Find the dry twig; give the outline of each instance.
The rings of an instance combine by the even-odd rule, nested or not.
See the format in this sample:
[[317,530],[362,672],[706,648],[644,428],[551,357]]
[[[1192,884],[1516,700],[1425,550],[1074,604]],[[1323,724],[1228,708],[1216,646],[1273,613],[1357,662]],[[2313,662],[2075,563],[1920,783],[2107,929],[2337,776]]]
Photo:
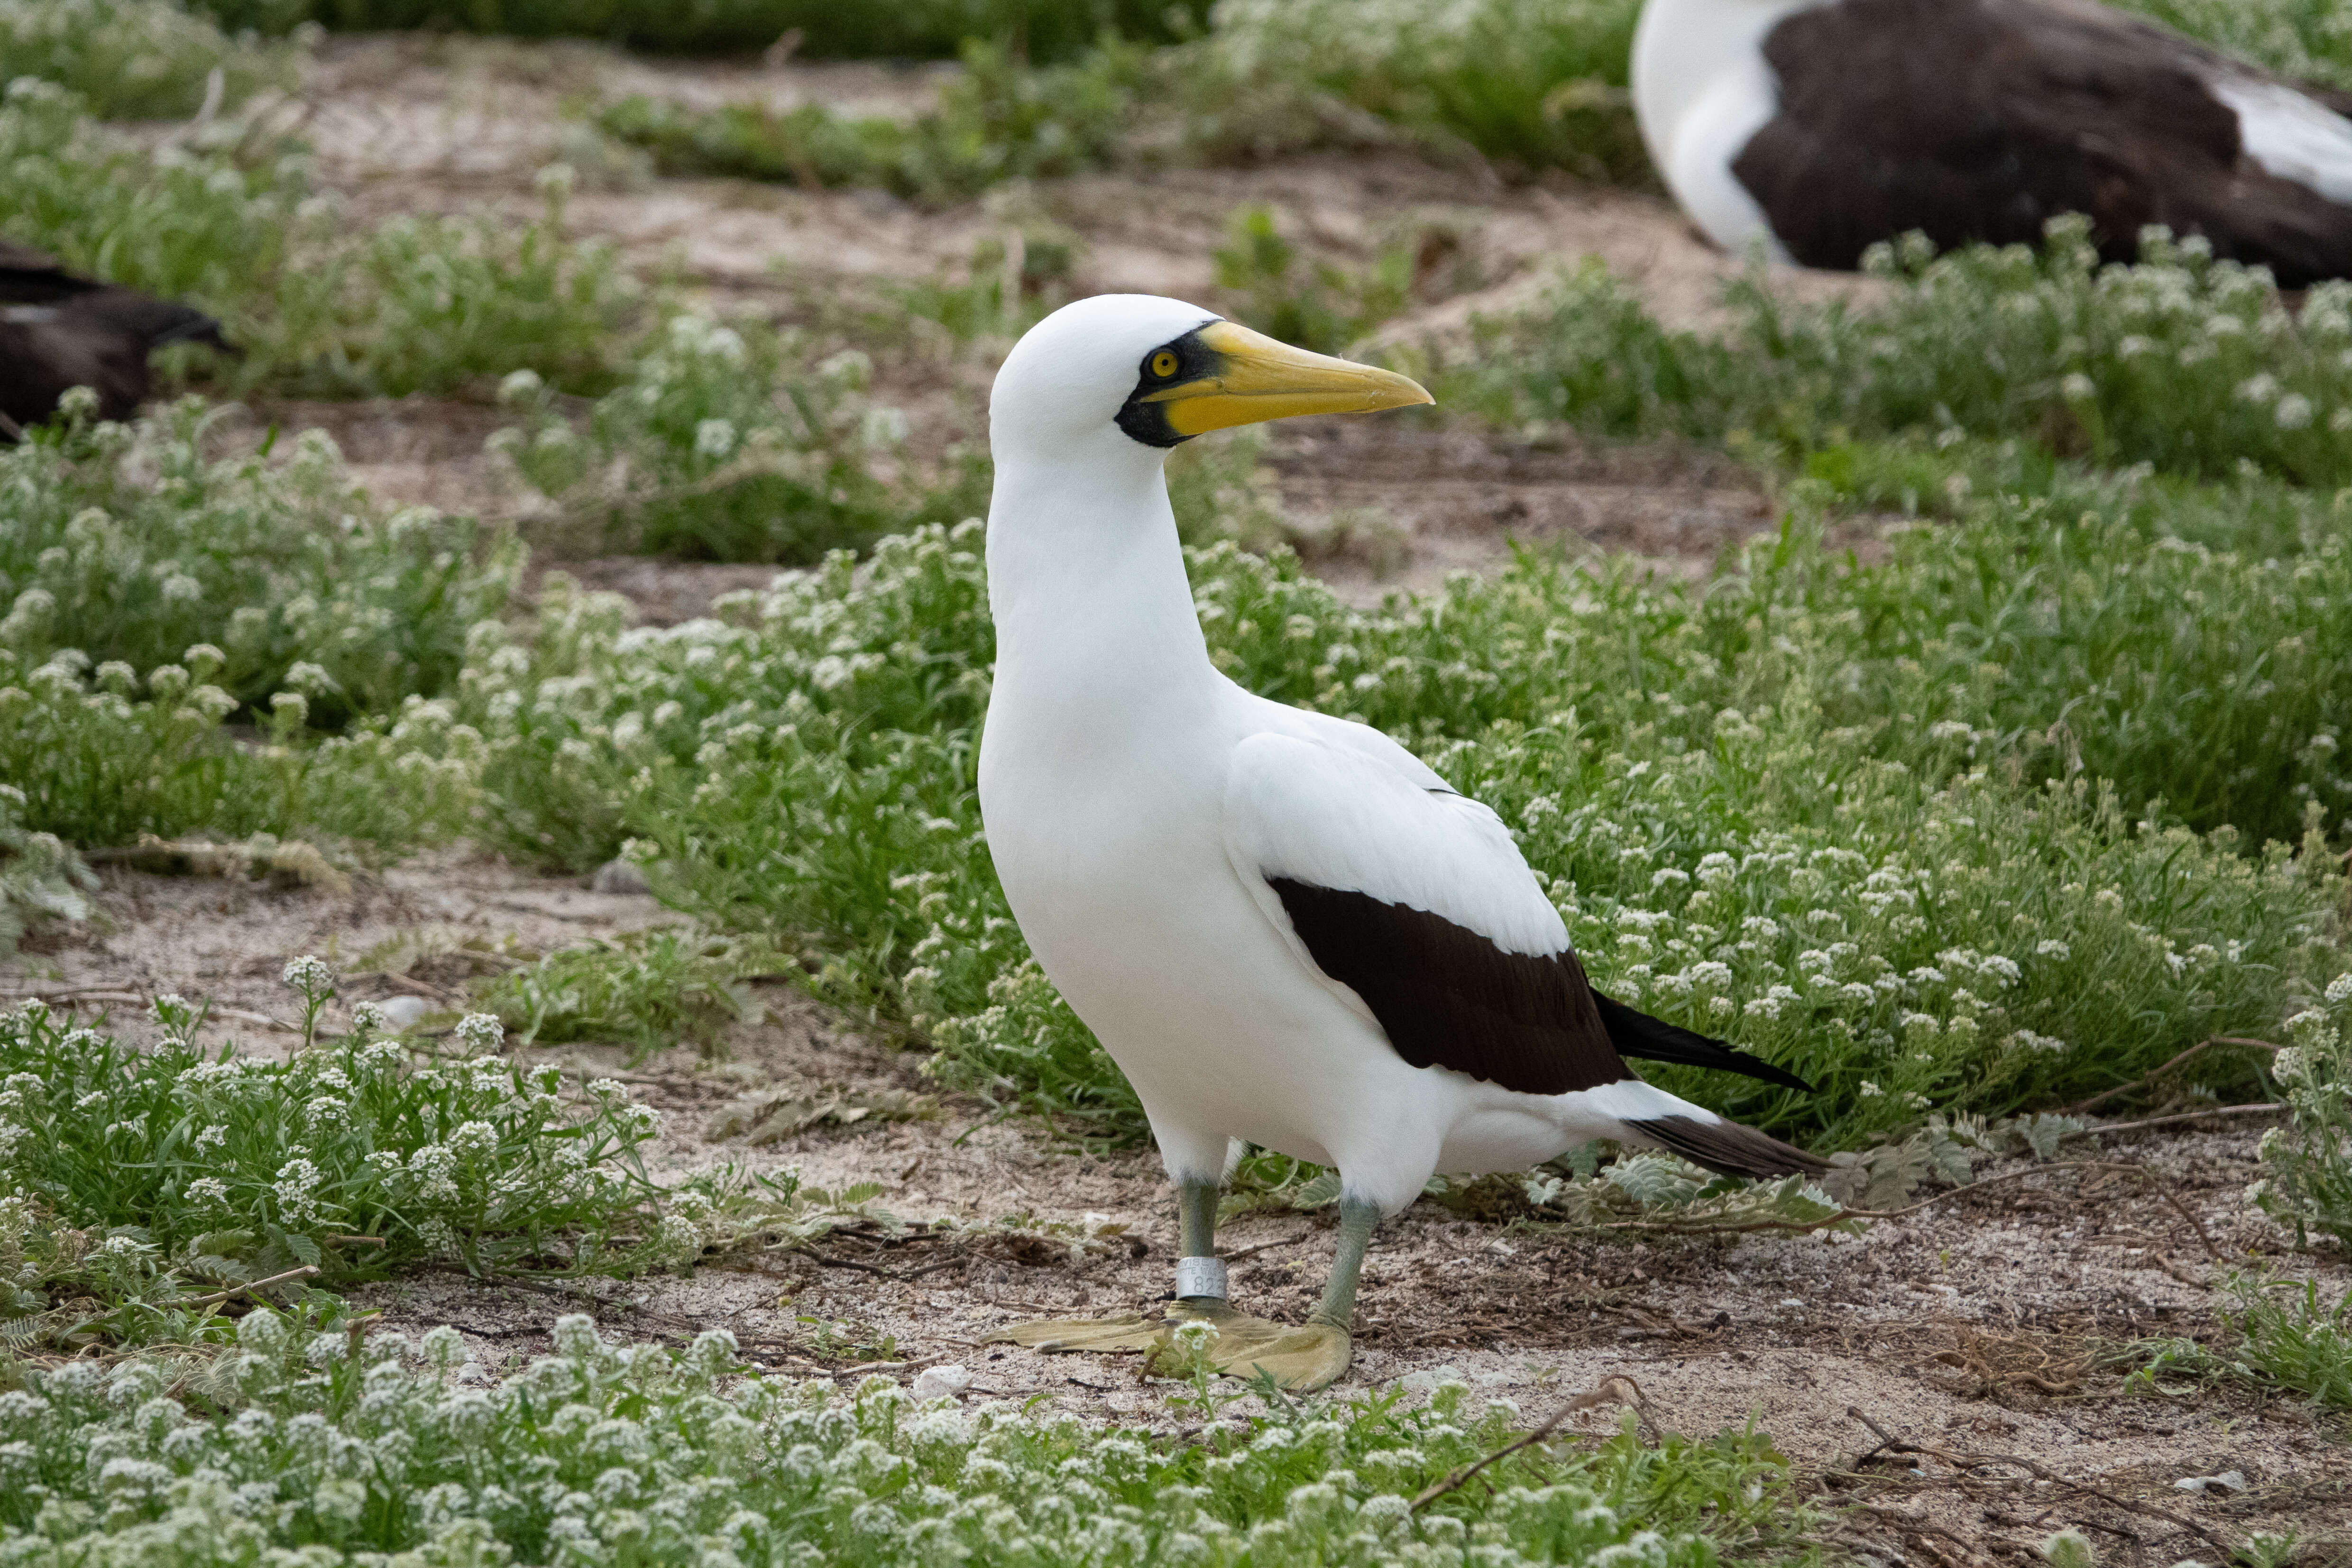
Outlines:
[[2242,1115],[2284,1113],[2290,1108],[2281,1103],[2260,1103],[2222,1107],[2079,1129],[2060,1134],[2062,1141],[2076,1137],[2111,1134]]
[[1312,1237],[1312,1228],[1297,1236],[1271,1240],[1222,1254],[1223,1260],[1229,1262],[1273,1249],[1302,1243]]
[[2158,1188],[2165,1199],[2186,1221],[2203,1247],[2209,1258],[2217,1263],[2223,1260],[2223,1253],[2207,1230],[2201,1218],[2188,1205],[2175,1186],[2163,1185]]
[[[1605,1378],[1598,1387],[1571,1398],[1538,1427],[1503,1448],[1457,1469],[1423,1491],[1412,1501],[1411,1511],[1417,1512],[1438,1498],[1459,1489],[1488,1466],[1546,1439],[1570,1415],[1609,1404],[1623,1404],[1633,1409],[1644,1427],[1648,1426],[1646,1401],[1636,1383],[1629,1376],[1620,1374]],[[1621,1384],[1630,1396],[1617,1389]]]
[[317,1275],[320,1271],[317,1266],[306,1264],[264,1279],[248,1282],[203,1297],[185,1300],[170,1304],[176,1309],[190,1309],[216,1305],[247,1292],[257,1292],[266,1288]]
[[2182,1051],[2140,1079],[2105,1091],[2061,1110],[2058,1113],[2069,1115],[2081,1114],[2110,1100],[2153,1084],[2160,1078],[2209,1049],[2219,1046],[2255,1048],[2274,1053],[2282,1048],[2275,1043],[2249,1038],[2218,1036],[2210,1038]]

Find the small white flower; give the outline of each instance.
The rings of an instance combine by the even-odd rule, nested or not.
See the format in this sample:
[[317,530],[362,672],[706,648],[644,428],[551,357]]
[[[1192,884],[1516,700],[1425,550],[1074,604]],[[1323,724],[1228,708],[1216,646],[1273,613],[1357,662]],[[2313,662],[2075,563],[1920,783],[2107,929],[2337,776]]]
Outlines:
[[2326,988],[2325,993],[2326,999],[2332,1004],[2340,1004],[2352,998],[2352,971],[2338,975]]
[[207,1176],[194,1179],[188,1184],[185,1192],[186,1200],[192,1204],[207,1207],[225,1206],[229,1197],[226,1183],[219,1178]]
[[335,984],[334,973],[323,961],[314,956],[306,955],[290,960],[284,967],[281,977],[284,984],[309,996],[322,995],[332,991]]
[[2053,939],[2044,939],[2038,943],[2035,950],[2038,956],[2062,961],[2071,957],[2071,947],[2065,941]]
[[290,689],[312,697],[321,697],[340,693],[340,685],[324,667],[311,662],[298,662],[289,667],[285,677],[286,685]]
[[478,1120],[470,1120],[464,1123],[449,1135],[446,1146],[462,1158],[488,1154],[496,1148],[498,1140],[496,1131],[488,1123]]
[[695,449],[698,455],[714,460],[723,459],[733,452],[738,443],[738,434],[733,423],[722,417],[700,421],[697,426],[694,442]]
[[2305,428],[2313,422],[2314,407],[2309,399],[2300,394],[2290,393],[2279,399],[2274,411],[2274,417],[2279,429],[2296,430]]
[[1864,1081],[1860,1083],[1858,1092],[1861,1098],[1866,1099],[1880,1097],[1883,1092],[1877,1084],[1869,1081]]
[[455,1028],[455,1035],[459,1043],[469,1051],[478,1053],[485,1053],[498,1050],[502,1043],[504,1036],[503,1025],[494,1014],[475,1013],[465,1016]]

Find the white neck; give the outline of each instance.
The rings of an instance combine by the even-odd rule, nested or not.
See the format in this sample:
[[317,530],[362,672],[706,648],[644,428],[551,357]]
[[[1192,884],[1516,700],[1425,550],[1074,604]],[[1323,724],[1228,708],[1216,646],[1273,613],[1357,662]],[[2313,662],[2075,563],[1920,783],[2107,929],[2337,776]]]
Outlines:
[[1751,70],[1765,37],[1785,17],[1829,0],[1647,0],[1637,26],[1632,64],[1637,118],[1654,159],[1662,169],[1673,166],[1679,131],[1690,111],[1727,74]]
[[1167,719],[1171,706],[1213,686],[1217,679],[1195,612],[1164,478],[1164,455],[1110,429],[1074,452],[1001,452],[995,473],[987,536],[988,582],[998,647],[992,723],[997,705],[1009,704],[1050,725],[1120,729]]

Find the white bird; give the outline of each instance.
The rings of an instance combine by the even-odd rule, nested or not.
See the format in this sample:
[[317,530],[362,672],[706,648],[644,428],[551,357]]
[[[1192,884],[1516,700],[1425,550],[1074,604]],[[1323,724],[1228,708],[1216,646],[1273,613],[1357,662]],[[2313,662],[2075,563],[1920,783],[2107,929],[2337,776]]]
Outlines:
[[[1596,1137],[1664,1147],[1719,1171],[1756,1176],[1823,1170],[1818,1159],[1640,1082],[1622,1062],[1625,1053],[1725,1067],[1801,1087],[1790,1074],[1592,993],[1555,910],[1497,818],[1379,730],[1255,696],[1214,668],[1195,611],[1162,472],[1169,449],[1204,431],[1295,415],[1385,409],[1433,401],[1405,376],[1287,347],[1192,305],[1144,296],[1104,296],[1062,308],[1018,342],[995,380],[990,413],[995,476],[986,549],[998,653],[978,773],[988,844],[1014,915],[1040,965],[1134,1084],[1181,1201],[1181,1245],[1172,1319],[1205,1315],[1221,1330],[1217,1364],[1318,1388],[1345,1370],[1357,1279],[1374,1225],[1413,1201],[1434,1172],[1522,1171]],[[1341,1230],[1328,1290],[1307,1327],[1294,1331],[1231,1311],[1213,1242],[1217,1195],[1240,1140],[1339,1170]],[[1052,1348],[1144,1349],[1162,1341],[1171,1326],[1130,1318],[1023,1324],[1002,1337]]]
[[2038,244],[2051,217],[2080,212],[2106,260],[2134,260],[2146,225],[2204,236],[2217,256],[2265,266],[2289,288],[2352,272],[2352,94],[2286,79],[2088,0],[1647,0],[1635,34],[1632,84],[1638,120],[1654,163],[1688,217],[1717,244],[1738,253],[1760,244],[1772,260],[1853,269],[1870,245],[1920,230],[1942,250],[1975,242]]

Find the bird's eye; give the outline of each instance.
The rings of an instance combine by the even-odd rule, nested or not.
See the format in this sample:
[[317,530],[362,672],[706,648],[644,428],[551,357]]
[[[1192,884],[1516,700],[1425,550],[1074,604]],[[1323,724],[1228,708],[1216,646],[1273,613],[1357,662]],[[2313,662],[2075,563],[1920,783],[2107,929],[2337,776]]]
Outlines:
[[1170,350],[1163,350],[1153,354],[1149,361],[1149,371],[1156,378],[1164,380],[1176,374],[1180,365],[1179,356]]

